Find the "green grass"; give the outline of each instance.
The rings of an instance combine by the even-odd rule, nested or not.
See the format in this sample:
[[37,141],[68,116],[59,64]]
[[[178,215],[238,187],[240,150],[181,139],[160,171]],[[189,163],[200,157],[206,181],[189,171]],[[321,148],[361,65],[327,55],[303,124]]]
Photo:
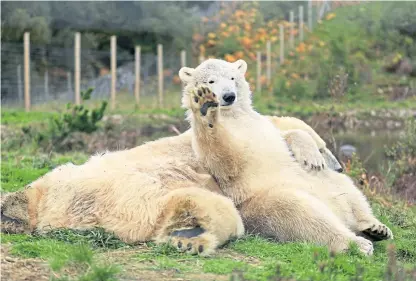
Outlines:
[[[376,243],[374,257],[364,257],[353,247],[348,253],[332,256],[328,252],[326,248],[303,243],[280,244],[263,238],[251,236],[232,242],[212,257],[189,256],[178,252],[166,245],[155,245],[151,243],[137,246],[127,245],[116,238],[100,229],[89,231],[56,230],[44,236],[34,235],[1,235],[1,243],[8,246],[11,255],[23,259],[32,258],[46,261],[54,272],[55,280],[115,280],[119,277],[134,273],[143,276],[165,272],[172,272],[177,278],[191,276],[203,281],[211,275],[227,277],[235,271],[242,272],[241,278],[252,280],[266,280],[275,275],[278,268],[278,276],[291,277],[297,280],[352,280],[362,274],[362,280],[382,280],[386,275],[389,259],[386,248],[390,244],[394,244],[396,249],[393,257],[399,264],[399,268],[413,268],[416,263],[416,211],[414,207],[405,209],[401,203],[388,207],[374,201],[373,208],[376,215],[394,231],[395,241]],[[1,176],[1,191],[17,191],[58,165],[71,161],[77,164],[83,163],[89,156],[79,152],[43,154],[36,150],[34,146],[24,146],[20,148],[2,151]],[[12,126],[18,126],[23,123],[30,124],[26,115],[19,113],[23,121],[15,119]],[[121,257],[117,256],[110,262],[106,257],[120,252],[124,253]],[[73,278],[65,273],[69,270],[76,272]],[[10,112],[4,115],[10,122],[12,114]]]

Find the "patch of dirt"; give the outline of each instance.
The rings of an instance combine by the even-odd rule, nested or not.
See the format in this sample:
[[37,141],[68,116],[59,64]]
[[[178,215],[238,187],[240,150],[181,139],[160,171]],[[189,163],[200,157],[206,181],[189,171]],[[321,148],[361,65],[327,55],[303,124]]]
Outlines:
[[12,256],[9,253],[9,246],[2,244],[1,247],[1,280],[25,281],[34,280],[50,280],[51,272],[47,263],[39,259],[24,259]]
[[248,264],[253,265],[255,266],[260,264],[261,262],[261,260],[257,258],[249,256],[246,256],[231,250],[226,248],[218,250],[218,254],[222,255],[221,256],[221,257],[228,258],[239,261],[242,261]]
[[[176,269],[151,269],[156,265],[154,260],[141,260],[137,258],[138,254],[142,254],[151,250],[145,245],[139,245],[131,249],[125,249],[108,251],[96,254],[94,259],[99,263],[112,264],[120,266],[121,270],[117,275],[117,280],[127,281],[193,281],[197,280],[214,281],[230,280],[230,275],[220,275],[209,273],[202,273],[196,266],[194,272],[182,272]],[[50,280],[50,276],[62,277],[64,276],[77,277],[77,269],[66,266],[59,274],[51,271],[47,262],[41,259],[16,257],[10,254],[10,247],[5,244],[1,244],[1,280],[20,281],[28,281],[37,280],[35,281]],[[242,255],[234,252],[228,249],[220,249],[215,256],[229,258],[245,262],[254,265],[261,263],[258,259]],[[175,260],[180,263],[180,259]],[[184,259],[183,262],[189,261]]]
[[[139,246],[133,249],[110,251],[101,254],[100,259],[108,263],[113,263],[122,266],[122,271],[117,275],[118,280],[128,281],[165,281],[169,280],[176,281],[193,281],[198,280],[215,281],[230,280],[230,275],[218,275],[210,273],[206,273],[198,272],[198,268],[195,268],[195,272],[182,272],[176,269],[151,269],[152,266],[155,266],[155,262],[151,259],[147,260],[140,260],[136,256],[150,250],[145,246]],[[216,256],[218,255],[222,257],[232,257],[236,259],[246,261],[250,257],[240,256],[227,249],[225,250],[218,250]],[[181,259],[175,260],[180,263]],[[183,262],[188,261],[186,258]]]

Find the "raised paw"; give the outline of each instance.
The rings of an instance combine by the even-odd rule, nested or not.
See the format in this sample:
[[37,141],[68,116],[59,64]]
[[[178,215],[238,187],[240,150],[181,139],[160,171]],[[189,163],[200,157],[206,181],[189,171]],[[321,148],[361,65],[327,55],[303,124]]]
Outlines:
[[209,111],[212,111],[217,109],[219,105],[218,97],[208,87],[202,86],[198,88],[197,88],[191,93],[192,105],[191,107],[195,110],[193,111],[199,110],[202,116],[206,116]]
[[373,241],[379,241],[384,240],[393,239],[393,234],[391,230],[385,225],[381,223],[377,223],[375,224],[374,224],[370,227],[363,230],[363,234]]
[[176,231],[172,233],[170,237],[169,242],[172,246],[176,247],[178,251],[183,252],[194,255],[194,254],[203,255],[208,255],[215,251],[217,244],[216,240],[213,235],[208,234],[210,233],[205,233],[205,230],[201,228],[194,228],[192,229],[188,229]]

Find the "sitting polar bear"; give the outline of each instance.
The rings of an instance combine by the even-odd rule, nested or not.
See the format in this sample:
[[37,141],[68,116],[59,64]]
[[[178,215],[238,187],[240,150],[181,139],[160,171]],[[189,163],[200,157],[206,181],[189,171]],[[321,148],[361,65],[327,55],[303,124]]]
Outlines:
[[[84,165],[67,164],[58,167],[32,183],[25,190],[1,196],[2,231],[35,231],[42,232],[61,227],[83,229],[102,227],[108,231],[113,232],[122,240],[129,243],[154,240],[158,243],[170,242],[181,250],[193,253],[209,254],[232,237],[242,235],[244,231],[243,222],[233,201],[223,195],[215,179],[209,174],[195,157],[191,145],[193,129],[178,136],[165,138],[128,150],[108,153],[91,157]],[[322,173],[316,170],[328,167],[336,170],[340,168],[339,164],[316,133],[302,121],[287,117],[268,117],[282,132],[296,160],[301,163],[303,168],[315,171],[309,173]]]
[[[232,200],[239,211],[248,232],[255,233],[281,241],[305,241],[328,246],[330,250],[337,252],[346,250],[351,242],[356,242],[361,252],[367,255],[373,254],[373,243],[361,235],[377,240],[392,238],[392,233],[389,228],[377,220],[373,215],[370,207],[364,196],[347,176],[328,169],[320,172],[307,173],[293,160],[280,132],[269,119],[254,111],[251,104],[251,93],[244,77],[248,64],[241,60],[234,63],[211,59],[204,62],[195,69],[185,68],[180,69],[180,77],[186,84],[182,100],[183,106],[188,109],[187,113],[192,131],[192,147],[199,161],[216,180],[223,193]],[[286,138],[293,140],[292,144],[300,140],[294,134]],[[300,139],[309,137],[305,132]]]

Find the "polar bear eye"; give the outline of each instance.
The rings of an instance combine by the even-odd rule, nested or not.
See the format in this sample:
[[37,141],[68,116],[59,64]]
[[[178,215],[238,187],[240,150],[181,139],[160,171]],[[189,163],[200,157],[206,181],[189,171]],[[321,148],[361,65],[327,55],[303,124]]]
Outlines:
[[215,81],[211,80],[210,79],[209,84],[213,84],[214,82]]
[[231,80],[234,80],[234,77],[232,77]]

